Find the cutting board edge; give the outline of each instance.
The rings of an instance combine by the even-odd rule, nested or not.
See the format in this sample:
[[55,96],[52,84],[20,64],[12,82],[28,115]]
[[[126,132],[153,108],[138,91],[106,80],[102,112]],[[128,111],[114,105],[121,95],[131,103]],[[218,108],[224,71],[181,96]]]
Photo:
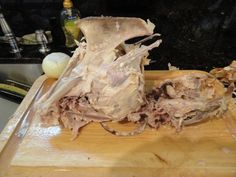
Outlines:
[[[27,176],[36,177],[40,176],[45,177],[63,177],[67,176],[74,177],[89,177],[93,176],[100,177],[108,176],[117,177],[126,177],[130,176],[141,177],[151,177],[149,176],[158,177],[168,177],[174,174],[175,172],[179,177],[179,173],[176,173],[180,169],[179,167],[173,168],[164,167],[162,168],[142,168],[142,170],[138,167],[119,167],[110,169],[99,167],[85,167],[87,168],[81,167],[74,167],[68,168],[60,167],[56,169],[52,166],[53,167],[46,167],[40,166],[42,167],[26,168],[17,166],[13,166],[10,172],[8,177],[16,177],[14,171],[18,171],[17,176],[19,177],[23,177]],[[188,177],[198,177],[209,176],[220,177],[224,176],[231,177],[236,177],[236,168],[228,169],[227,171],[223,171],[220,169],[214,169],[216,168],[211,169],[197,168],[192,169],[188,168],[186,169],[190,169],[187,174],[183,171],[187,168],[182,168],[182,175]],[[192,171],[199,170],[199,174],[194,174]]]

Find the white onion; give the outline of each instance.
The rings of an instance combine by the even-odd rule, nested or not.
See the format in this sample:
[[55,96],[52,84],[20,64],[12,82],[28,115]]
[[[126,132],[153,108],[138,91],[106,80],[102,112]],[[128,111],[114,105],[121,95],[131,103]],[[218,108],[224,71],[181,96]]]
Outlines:
[[42,68],[46,75],[50,78],[57,78],[61,75],[67,64],[70,58],[67,54],[59,52],[55,52],[50,54],[45,57],[42,64]]

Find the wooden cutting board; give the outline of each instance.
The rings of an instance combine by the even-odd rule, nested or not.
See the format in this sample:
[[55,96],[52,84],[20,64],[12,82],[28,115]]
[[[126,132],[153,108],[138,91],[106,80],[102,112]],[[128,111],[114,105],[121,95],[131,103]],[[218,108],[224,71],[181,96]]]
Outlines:
[[[89,177],[97,176],[100,177],[206,177],[212,176],[217,177],[236,177],[236,142],[228,131],[226,122],[229,118],[231,127],[235,125],[236,116],[236,112],[233,106],[225,115],[224,119],[215,118],[208,122],[185,127],[181,133],[176,133],[174,129],[167,126],[163,126],[157,130],[148,129],[140,135],[128,137],[118,137],[110,134],[103,129],[99,124],[95,123],[89,125],[82,129],[80,136],[76,140],[71,141],[71,135],[70,131],[59,126],[44,128],[39,125],[39,120],[27,108],[32,106],[34,102],[51,86],[54,81],[42,76],[36,81],[27,95],[0,135],[0,176],[9,177]],[[154,79],[167,75],[171,77],[175,71],[154,71],[146,73],[147,79],[147,87],[151,88]],[[122,124],[122,126],[116,124],[114,127],[126,130],[135,125],[132,124]],[[21,133],[23,134],[27,130],[26,136],[20,137]],[[30,104],[35,95],[36,97],[32,104]],[[21,120],[21,115],[26,113]]]

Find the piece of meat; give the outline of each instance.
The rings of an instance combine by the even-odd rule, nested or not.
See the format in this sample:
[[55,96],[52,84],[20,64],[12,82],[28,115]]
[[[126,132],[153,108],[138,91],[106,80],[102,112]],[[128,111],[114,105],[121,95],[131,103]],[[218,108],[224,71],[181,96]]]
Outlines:
[[61,123],[67,128],[72,129],[74,136],[78,133],[80,128],[92,121],[100,122],[109,121],[119,121],[124,119],[131,113],[139,110],[142,105],[146,104],[146,100],[144,90],[144,78],[143,73],[144,69],[143,65],[147,62],[148,51],[160,45],[161,40],[157,40],[148,46],[138,44],[132,45],[128,45],[123,42],[134,37],[152,35],[155,26],[149,21],[147,23],[141,19],[137,18],[105,17],[90,17],[82,19],[77,24],[85,36],[86,42],[80,42],[76,50],[64,72],[58,80],[42,98],[38,102],[38,108],[44,124],[49,125]]
[[229,66],[222,68],[216,68],[210,71],[211,74],[213,75],[219,80],[227,87],[231,86],[233,90],[232,95],[235,99],[236,97],[236,88],[235,90],[236,86],[236,60],[234,60]]
[[[149,114],[148,122],[151,127],[158,128],[161,123],[166,122],[170,122],[179,131],[182,125],[188,125],[203,121],[212,116],[220,115],[227,110],[226,102],[225,98],[223,85],[217,80],[207,74],[199,73],[193,74],[184,74],[171,79],[167,79],[163,81],[158,83],[154,89],[159,91],[153,91],[148,95],[147,99],[149,103],[147,107]],[[156,98],[158,93],[158,100]],[[215,89],[219,88],[219,90]]]
[[222,68],[216,68],[210,71],[210,73],[216,77],[218,79],[224,84],[227,86],[228,86],[233,83],[233,85],[236,81],[236,60],[234,60],[229,66]]

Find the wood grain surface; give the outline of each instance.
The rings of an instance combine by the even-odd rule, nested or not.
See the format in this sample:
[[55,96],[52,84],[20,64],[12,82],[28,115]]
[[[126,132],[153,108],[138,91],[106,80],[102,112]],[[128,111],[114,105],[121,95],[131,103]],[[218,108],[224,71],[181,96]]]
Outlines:
[[[229,131],[225,122],[229,119],[234,121],[236,118],[235,106],[232,106],[223,118],[213,118],[207,122],[186,127],[180,133],[176,133],[174,129],[168,126],[163,126],[157,130],[148,129],[140,135],[128,137],[119,137],[112,135],[107,132],[97,123],[93,123],[83,128],[77,140],[71,141],[71,134],[69,130],[57,126],[45,128],[40,126],[40,121],[37,115],[35,115],[25,137],[19,144],[13,157],[4,173],[4,177],[27,177],[91,177],[95,176],[102,177],[206,177],[212,176],[217,177],[236,177],[236,143]],[[3,153],[7,143],[11,137],[15,127],[19,121],[17,115],[25,111],[30,100],[39,86],[44,83],[43,91],[40,94],[44,93],[53,83],[52,79],[45,82],[45,78],[40,78],[35,83],[17,111],[7,125],[0,137],[0,155]],[[175,71],[149,72],[146,74],[147,82],[147,87],[152,88],[153,80],[171,76]],[[136,126],[131,123],[121,125],[113,123],[110,125],[118,129],[127,130]]]

